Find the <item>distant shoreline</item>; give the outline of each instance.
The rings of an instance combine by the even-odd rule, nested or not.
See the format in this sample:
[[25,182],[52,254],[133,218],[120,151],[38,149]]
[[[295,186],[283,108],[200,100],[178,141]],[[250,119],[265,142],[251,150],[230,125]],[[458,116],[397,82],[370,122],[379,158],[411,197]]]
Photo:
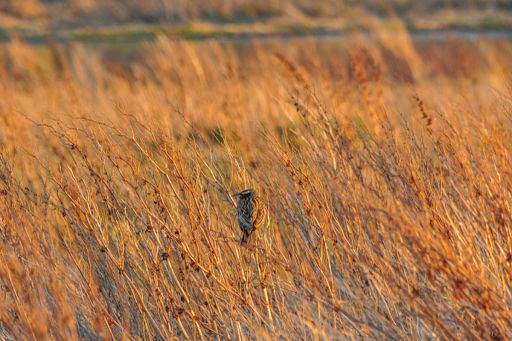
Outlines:
[[[301,29],[293,28],[287,30],[271,32],[252,32],[248,31],[234,32],[220,30],[208,31],[196,31],[181,27],[156,27],[158,28],[136,30],[132,29],[107,31],[103,30],[96,30],[72,32],[56,32],[49,34],[36,34],[32,33],[0,31],[0,43],[8,43],[14,36],[30,44],[46,44],[52,42],[66,43],[75,42],[86,44],[133,44],[153,41],[159,36],[165,36],[182,40],[201,41],[213,39],[223,41],[249,42],[254,41],[279,39],[285,40],[305,38],[328,39],[348,39],[356,34],[372,40],[373,32],[367,29],[357,30],[342,30],[319,28],[305,28]],[[512,28],[495,30],[481,29],[451,28],[447,29],[419,30],[408,30],[409,35],[416,40],[434,40],[450,38],[467,39],[474,39],[479,38],[512,40]]]

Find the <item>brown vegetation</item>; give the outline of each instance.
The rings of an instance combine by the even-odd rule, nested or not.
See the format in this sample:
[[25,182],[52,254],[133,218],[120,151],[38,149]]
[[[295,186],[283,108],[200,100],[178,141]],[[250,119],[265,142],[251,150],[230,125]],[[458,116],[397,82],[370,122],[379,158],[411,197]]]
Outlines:
[[317,1],[299,0],[232,0],[228,1],[216,0],[147,0],[143,1],[135,0],[2,0],[0,4],[0,28],[19,28],[45,30],[50,29],[104,26],[139,23],[156,24],[174,24],[192,22],[239,23],[252,23],[259,22],[279,24],[320,25],[331,19],[336,19],[334,22],[347,21],[347,26],[357,27],[370,25],[385,18],[400,17],[411,25],[428,30],[433,27],[442,28],[448,25],[480,27],[474,23],[475,19],[484,21],[483,26],[497,29],[511,26],[511,15],[512,7],[509,0],[389,0],[385,1],[375,0],[350,1],[346,0],[321,0]]
[[[0,48],[0,338],[33,339],[212,338],[303,339],[512,339],[512,93],[511,89],[512,45],[505,41],[452,41],[441,43],[414,43],[406,33],[379,32],[373,41],[355,38],[349,42],[282,41],[253,43],[179,42],[163,38],[145,48],[135,60],[120,62],[109,59],[93,47],[75,46],[31,47],[17,40]],[[263,227],[254,234],[254,245],[241,248],[231,193],[249,187],[257,189],[268,208]]]

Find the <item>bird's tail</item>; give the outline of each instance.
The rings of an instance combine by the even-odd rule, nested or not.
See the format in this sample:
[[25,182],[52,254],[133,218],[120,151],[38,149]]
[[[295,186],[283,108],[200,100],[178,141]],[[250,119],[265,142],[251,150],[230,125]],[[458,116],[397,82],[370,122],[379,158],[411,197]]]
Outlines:
[[240,241],[240,243],[242,246],[246,245],[249,237],[250,233],[249,233],[245,231],[243,231],[243,235]]

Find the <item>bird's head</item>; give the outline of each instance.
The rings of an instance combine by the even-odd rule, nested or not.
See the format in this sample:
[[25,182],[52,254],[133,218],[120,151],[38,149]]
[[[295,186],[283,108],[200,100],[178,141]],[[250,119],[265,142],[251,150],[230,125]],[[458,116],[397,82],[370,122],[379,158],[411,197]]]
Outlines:
[[246,189],[242,191],[237,193],[233,194],[233,197],[240,199],[248,198],[252,196],[253,196],[254,192],[252,189]]

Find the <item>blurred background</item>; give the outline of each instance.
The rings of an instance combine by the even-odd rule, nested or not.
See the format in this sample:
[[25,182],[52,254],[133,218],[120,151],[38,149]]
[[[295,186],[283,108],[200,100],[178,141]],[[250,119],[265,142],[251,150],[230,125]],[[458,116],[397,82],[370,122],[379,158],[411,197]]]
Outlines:
[[0,37],[6,38],[7,34],[15,32],[34,38],[46,33],[58,36],[78,39],[93,38],[99,39],[113,33],[127,37],[146,36],[166,31],[191,37],[207,33],[278,32],[295,34],[338,30],[369,29],[386,24],[389,20],[399,18],[409,30],[451,29],[494,30],[508,29],[512,27],[512,3],[507,0],[427,0],[423,1],[403,0],[382,1],[378,0],[351,1],[263,0],[258,1],[242,0],[217,1],[153,0],[141,1],[131,0],[1,0],[0,5]]

